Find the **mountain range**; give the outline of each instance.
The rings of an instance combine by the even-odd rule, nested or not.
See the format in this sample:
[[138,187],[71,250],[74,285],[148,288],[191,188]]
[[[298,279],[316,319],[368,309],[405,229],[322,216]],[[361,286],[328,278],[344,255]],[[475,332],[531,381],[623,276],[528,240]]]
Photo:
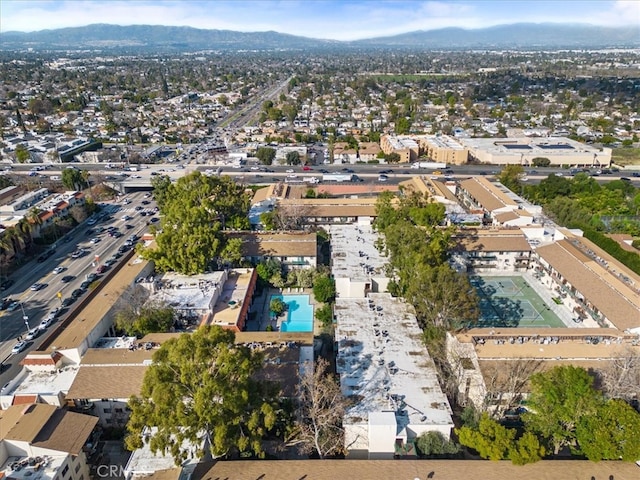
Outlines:
[[210,30],[187,27],[139,25],[127,26],[101,24],[24,33],[12,31],[0,33],[0,50],[19,50],[30,48],[37,50],[87,50],[172,51],[178,52],[208,50],[283,50],[383,48],[442,49],[552,49],[564,48],[583,49],[640,47],[640,27],[604,27],[582,24],[537,24],[521,23],[478,29],[448,28],[410,32],[398,35],[353,41],[340,41],[309,38],[270,31],[264,32],[242,32],[226,30]]

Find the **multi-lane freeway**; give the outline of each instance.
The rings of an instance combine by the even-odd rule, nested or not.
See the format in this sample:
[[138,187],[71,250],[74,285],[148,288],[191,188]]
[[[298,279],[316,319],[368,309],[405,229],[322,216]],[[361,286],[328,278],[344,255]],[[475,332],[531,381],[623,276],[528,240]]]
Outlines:
[[[101,211],[77,227],[56,244],[54,254],[40,262],[35,259],[22,267],[10,277],[15,283],[2,292],[3,299],[8,299],[5,305],[9,305],[12,301],[17,302],[11,310],[5,309],[0,312],[0,359],[6,367],[2,370],[12,370],[27,353],[40,345],[52,327],[44,329],[35,339],[29,340],[26,349],[16,355],[10,352],[20,337],[25,337],[29,329],[36,328],[52,309],[61,307],[64,300],[72,296],[73,291],[84,290],[81,296],[85,295],[87,289],[80,287],[90,274],[98,275],[97,270],[103,264],[121,260],[117,252],[134,234],[139,237],[147,228],[147,222],[152,218],[148,214],[142,217],[141,212],[154,210],[155,206],[148,193],[139,192],[120,199],[116,202],[104,203]],[[75,307],[80,302],[75,302],[63,310],[59,319]],[[17,372],[4,371],[0,377],[0,382],[4,377],[8,378]],[[71,258],[80,248],[86,252],[77,258]],[[108,227],[121,233],[109,235]],[[35,283],[43,285],[38,289],[30,289]]]

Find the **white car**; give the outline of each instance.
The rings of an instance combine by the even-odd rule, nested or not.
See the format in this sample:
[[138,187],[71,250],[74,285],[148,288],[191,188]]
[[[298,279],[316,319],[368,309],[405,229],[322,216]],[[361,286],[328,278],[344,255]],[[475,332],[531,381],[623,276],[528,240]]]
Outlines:
[[294,170],[292,169],[288,169],[287,168],[286,173],[294,173]]
[[39,325],[38,328],[39,330],[43,331],[47,328],[54,323],[55,318],[52,318],[48,317],[44,319],[43,319]]
[[29,341],[34,339],[39,335],[40,331],[38,328],[34,328],[30,330],[29,331],[25,338],[28,342]]
[[90,240],[90,243],[95,244],[99,243],[101,240],[100,238],[96,237],[95,237]]
[[60,267],[56,267],[52,272],[54,274],[58,274],[63,272],[67,269],[64,267],[58,266]]
[[27,342],[25,341],[21,341],[14,345],[14,346],[11,351],[12,354],[17,354],[23,351],[27,346]]

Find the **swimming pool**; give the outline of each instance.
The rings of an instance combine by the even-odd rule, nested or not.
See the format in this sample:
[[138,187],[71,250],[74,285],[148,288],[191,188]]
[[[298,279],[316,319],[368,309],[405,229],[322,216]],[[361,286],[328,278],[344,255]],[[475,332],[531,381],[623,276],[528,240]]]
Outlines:
[[270,301],[274,299],[281,299],[287,306],[287,320],[281,324],[281,332],[313,332],[313,307],[309,302],[309,295],[272,295]]

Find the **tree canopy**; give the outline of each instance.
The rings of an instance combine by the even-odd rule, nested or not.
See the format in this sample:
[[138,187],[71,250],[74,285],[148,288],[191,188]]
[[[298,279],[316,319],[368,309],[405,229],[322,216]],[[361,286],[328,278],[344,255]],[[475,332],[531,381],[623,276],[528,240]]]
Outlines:
[[118,329],[123,331],[128,335],[140,337],[150,333],[161,332],[168,332],[174,322],[174,309],[168,305],[145,305],[136,312],[126,309],[122,310],[115,315],[115,324]]
[[389,290],[392,294],[406,298],[415,308],[418,319],[423,326],[433,326],[446,329],[456,329],[475,322],[479,314],[477,295],[465,275],[455,272],[447,263],[448,253],[452,245],[452,228],[440,226],[444,218],[444,207],[437,203],[430,203],[418,193],[408,193],[400,197],[385,192],[379,196],[376,206],[377,217],[375,226],[384,236],[384,240],[378,244],[378,248],[389,257],[388,272],[393,279],[389,285]]
[[[202,175],[197,171],[179,179],[176,183],[162,184],[166,196],[159,205],[161,213],[161,229],[156,238],[156,246],[142,250],[144,257],[154,261],[158,271],[174,271],[189,275],[202,273],[208,269],[214,261],[227,261],[235,258],[235,250],[224,249],[228,241],[222,233],[223,228],[245,229],[249,227],[247,215],[250,199],[242,187],[226,176],[218,177]],[[226,259],[219,258],[224,251]]]
[[528,402],[531,412],[524,415],[524,420],[528,430],[533,431],[549,441],[556,453],[564,446],[570,446],[577,452],[576,427],[584,416],[595,414],[601,402],[601,395],[593,386],[593,378],[582,368],[570,366],[559,366],[548,371],[534,374],[531,378],[531,392]]
[[256,152],[256,156],[260,161],[264,165],[271,165],[276,155],[276,150],[272,148],[268,147],[259,147]]
[[[127,427],[126,447],[132,450],[141,447],[147,440],[152,451],[171,454],[178,465],[189,455],[189,448],[183,448],[183,442],[188,441],[194,446],[209,445],[212,456],[221,456],[237,451],[263,455],[262,444],[263,435],[275,424],[276,416],[274,392],[269,386],[254,380],[255,371],[261,366],[261,356],[246,347],[234,344],[234,332],[215,326],[200,328],[192,334],[185,334],[165,342],[153,356],[153,362],[145,374],[140,396],[130,398],[131,417]],[[157,427],[156,432],[145,438],[145,427]],[[205,452],[201,449],[198,454],[201,458]]]
[[89,185],[87,181],[81,170],[74,168],[65,168],[62,172],[62,177],[61,175],[62,182],[65,187],[70,190],[80,190],[85,188]]

